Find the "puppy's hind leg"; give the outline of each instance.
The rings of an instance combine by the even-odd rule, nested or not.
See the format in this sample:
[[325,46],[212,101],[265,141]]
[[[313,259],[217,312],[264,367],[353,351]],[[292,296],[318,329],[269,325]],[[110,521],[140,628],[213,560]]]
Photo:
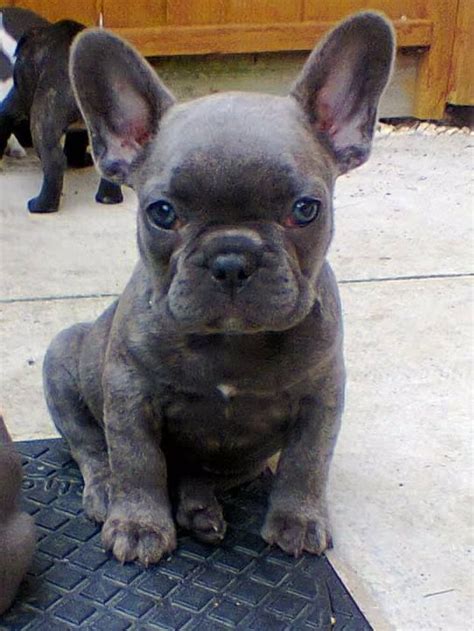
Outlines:
[[222,508],[217,498],[224,492],[255,479],[267,468],[267,461],[256,462],[253,467],[239,473],[222,474],[203,473],[181,473],[174,471],[174,481],[177,491],[177,503],[176,520],[180,526],[192,532],[196,538],[207,543],[218,544],[224,539],[227,525],[223,515]]
[[83,506],[86,513],[90,518],[98,522],[103,522],[107,514],[110,474],[106,443],[103,430],[86,405],[81,395],[78,371],[78,361],[82,340],[91,325],[87,324],[78,324],[61,332],[53,341],[47,351],[43,367],[44,390],[49,411],[58,430],[68,443],[73,457],[77,462],[84,480]]
[[222,509],[216,497],[213,482],[205,477],[195,477],[186,475],[180,478],[178,485],[178,502],[176,520],[180,526],[192,532],[197,539],[207,543],[219,544],[223,539],[226,531],[226,523],[224,519]]

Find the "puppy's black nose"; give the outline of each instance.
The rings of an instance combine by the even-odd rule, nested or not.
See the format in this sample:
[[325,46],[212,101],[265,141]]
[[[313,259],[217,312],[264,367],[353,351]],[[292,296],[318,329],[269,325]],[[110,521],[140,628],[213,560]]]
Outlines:
[[219,282],[222,288],[230,292],[232,292],[242,287],[254,272],[256,268],[256,264],[255,257],[246,255],[241,253],[232,252],[218,254],[212,261],[210,265],[210,270],[214,279]]

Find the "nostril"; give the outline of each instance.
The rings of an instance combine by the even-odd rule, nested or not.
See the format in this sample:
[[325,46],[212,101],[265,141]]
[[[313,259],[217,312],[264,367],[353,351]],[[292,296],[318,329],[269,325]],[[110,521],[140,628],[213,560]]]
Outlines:
[[210,269],[214,279],[229,287],[240,286],[248,279],[254,270],[252,263],[246,256],[235,253],[229,253],[227,254],[221,254],[215,257],[211,264]]
[[226,267],[219,262],[216,262],[212,267],[212,273],[215,279],[218,280],[224,280],[226,277],[227,271]]
[[248,278],[248,276],[249,276],[244,268],[240,268],[238,271],[237,276],[239,280],[244,280]]

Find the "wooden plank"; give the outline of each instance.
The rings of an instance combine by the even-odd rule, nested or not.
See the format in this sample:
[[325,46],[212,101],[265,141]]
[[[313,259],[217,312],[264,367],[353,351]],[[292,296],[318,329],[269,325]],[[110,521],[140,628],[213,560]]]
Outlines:
[[78,21],[89,26],[97,25],[98,23],[100,0],[74,0],[74,2],[66,2],[63,0],[14,0],[10,4],[16,7],[20,7],[29,9],[52,21],[58,21],[66,18]]
[[415,116],[422,119],[435,119],[442,118],[447,100],[448,90],[449,69],[453,46],[458,0],[430,0],[428,4],[430,16],[433,26],[433,37],[431,45],[422,57],[420,64],[417,83],[417,90],[415,100]]
[[304,0],[304,19],[316,21],[339,20],[353,13],[366,9],[381,11],[393,20],[408,19],[429,19],[429,6],[432,0],[372,0],[369,2],[363,2],[360,0],[337,0],[337,2],[326,1]]
[[226,4],[225,23],[262,23],[297,22],[302,20],[303,0],[294,0],[290,1],[286,0],[227,0]]
[[225,22],[225,8],[226,0],[167,0],[167,24],[175,26],[214,24]]
[[[297,22],[282,24],[229,24],[216,27],[212,25],[198,26],[131,28],[117,28],[113,30],[136,46],[146,56],[224,53],[265,52],[275,51],[306,50],[312,49],[316,41],[336,24],[329,22]],[[395,21],[399,47],[423,46],[429,46],[432,41],[432,23],[426,20]]]
[[[285,0],[188,0],[167,0],[167,25],[197,25],[249,23],[253,24],[260,23],[291,22],[300,21],[302,17],[303,0],[294,0],[290,2]],[[147,26],[152,25],[148,22]]]
[[449,91],[447,99],[449,103],[460,105],[474,105],[474,66],[473,61],[474,37],[474,2],[471,0],[459,0],[454,42],[449,81]]
[[104,25],[114,28],[121,27],[130,27],[134,28],[152,25],[157,26],[166,24],[167,16],[167,0],[133,0],[133,3],[124,2],[116,0],[98,0],[101,2],[104,19]]

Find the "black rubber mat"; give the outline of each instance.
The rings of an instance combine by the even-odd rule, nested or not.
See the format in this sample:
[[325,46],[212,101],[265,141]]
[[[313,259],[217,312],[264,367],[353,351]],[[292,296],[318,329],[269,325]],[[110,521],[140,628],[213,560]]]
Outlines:
[[225,540],[219,547],[204,545],[185,535],[179,536],[179,547],[171,557],[148,569],[132,564],[121,565],[101,549],[99,528],[83,515],[81,504],[82,481],[79,472],[63,442],[58,439],[16,443],[24,462],[24,507],[35,518],[39,537],[37,550],[32,566],[13,606],[0,620],[0,629],[14,630],[29,629],[50,631],[81,628],[114,631],[129,629],[215,631],[235,628],[256,631],[308,630],[367,631],[371,628],[325,557],[304,556],[296,560],[265,544],[259,534],[265,510],[269,476],[265,476],[227,495],[224,502],[224,512],[230,525]]

